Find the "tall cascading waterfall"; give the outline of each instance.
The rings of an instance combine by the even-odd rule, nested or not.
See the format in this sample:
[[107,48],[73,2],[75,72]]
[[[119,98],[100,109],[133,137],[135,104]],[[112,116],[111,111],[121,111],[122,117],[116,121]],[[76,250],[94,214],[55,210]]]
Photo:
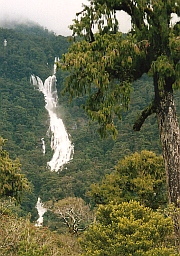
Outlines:
[[[38,87],[39,91],[41,91],[44,95],[46,105],[45,106],[49,114],[50,119],[50,123],[48,131],[48,134],[52,134],[51,137],[51,148],[54,152],[52,158],[47,164],[50,168],[51,171],[57,171],[62,169],[63,165],[67,163],[72,159],[74,151],[74,147],[70,140],[67,132],[62,120],[57,115],[58,98],[56,86],[56,67],[57,69],[56,63],[59,59],[55,58],[53,75],[48,77],[43,84],[42,80],[37,76],[33,75],[31,75],[31,82],[33,85]],[[44,138],[41,139],[42,143],[42,146],[43,154],[45,154],[45,145]]]

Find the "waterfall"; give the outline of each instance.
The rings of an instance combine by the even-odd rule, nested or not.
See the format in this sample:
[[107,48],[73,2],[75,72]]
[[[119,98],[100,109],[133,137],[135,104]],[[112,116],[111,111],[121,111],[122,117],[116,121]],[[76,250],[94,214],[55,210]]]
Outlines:
[[39,217],[35,225],[35,226],[39,227],[43,225],[43,217],[44,213],[48,210],[45,208],[44,207],[41,201],[40,197],[38,197],[38,200],[36,206],[38,213]]
[[[72,158],[74,151],[74,147],[69,138],[69,136],[63,123],[62,119],[60,119],[57,115],[58,98],[56,86],[56,66],[57,58],[55,58],[54,69],[53,75],[48,77],[43,84],[42,80],[37,76],[33,75],[31,75],[31,82],[33,85],[38,87],[39,91],[43,93],[44,94],[45,104],[46,102],[45,107],[48,112],[50,119],[50,123],[48,131],[48,134],[51,134],[51,148],[54,152],[52,158],[47,164],[50,168],[51,171],[57,171],[62,169],[63,165],[69,162]],[[45,144],[43,138],[41,139],[42,143],[43,154],[45,154]]]
[[44,156],[46,151],[44,138],[41,138],[42,146],[42,150]]

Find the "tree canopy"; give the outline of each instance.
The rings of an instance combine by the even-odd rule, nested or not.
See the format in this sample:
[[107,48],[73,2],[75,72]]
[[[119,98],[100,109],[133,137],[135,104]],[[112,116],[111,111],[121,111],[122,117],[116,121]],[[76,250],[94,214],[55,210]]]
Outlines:
[[137,202],[130,201],[115,205],[113,203],[103,206],[99,206],[97,216],[97,221],[89,227],[89,228],[85,233],[81,243],[84,251],[83,256],[91,256],[89,255],[97,256],[121,256],[131,255],[136,256],[162,256],[168,255],[166,256],[178,255],[173,247],[169,248],[165,244],[165,240],[167,243],[167,239],[172,233],[173,227],[171,218],[164,218],[163,214],[157,212],[153,212],[152,209],[142,206]]
[[[113,1],[109,1],[94,0],[90,2],[90,6],[85,6],[81,12],[77,13],[77,17],[74,21],[74,25],[70,27],[73,31],[73,34],[82,36],[84,40],[77,42],[70,47],[68,54],[65,54],[63,60],[63,68],[70,71],[70,76],[68,77],[66,90],[70,93],[71,97],[87,94],[88,98],[85,107],[86,112],[92,119],[97,120],[100,124],[100,131],[102,135],[109,130],[116,134],[116,127],[114,123],[114,114],[120,116],[123,110],[127,108],[129,103],[131,90],[131,82],[142,76],[142,74],[148,72],[153,75],[158,73],[158,84],[160,93],[167,80],[171,79],[174,87],[178,88],[180,84],[180,78],[179,74],[180,66],[179,60],[180,56],[180,42],[179,35],[180,23],[170,27],[172,13],[179,15],[180,9],[178,1],[129,1],[125,0]],[[118,21],[116,18],[116,11],[123,10],[131,16],[132,30],[126,35],[122,34],[118,29]],[[146,117],[151,113],[155,112],[156,106],[154,99],[151,104],[144,113],[138,123],[135,124],[134,129],[139,130]],[[98,33],[92,33],[98,29]]]
[[[139,152],[144,149],[150,150],[160,154],[161,151],[158,138],[158,128],[153,114],[144,125],[141,133],[137,133],[132,130],[131,125],[138,114],[151,100],[153,95],[152,79],[145,75],[139,80],[133,83],[133,88],[129,111],[123,114],[123,122],[117,120],[116,124],[119,131],[115,142],[110,137],[105,140],[101,140],[98,134],[94,133],[97,128],[97,123],[91,123],[90,128],[88,125],[88,120],[80,105],[85,102],[85,98],[81,97],[73,101],[70,106],[68,103],[67,95],[59,97],[59,101],[60,105],[59,114],[71,135],[71,138],[75,146],[75,154],[72,162],[68,164],[58,179],[56,173],[50,173],[46,168],[46,163],[52,155],[52,151],[50,150],[49,139],[46,133],[48,126],[48,117],[44,105],[44,96],[29,83],[29,75],[35,73],[44,79],[51,74],[54,56],[60,56],[68,50],[69,43],[67,42],[68,38],[57,36],[41,29],[20,25],[15,30],[9,29],[0,29],[0,36],[2,43],[5,37],[8,42],[6,49],[3,49],[3,42],[0,46],[0,73],[1,77],[0,82],[0,132],[3,138],[8,139],[4,146],[12,159],[19,158],[21,165],[21,170],[27,177],[34,187],[33,192],[30,196],[24,196],[22,209],[27,212],[32,211],[40,194],[43,201],[47,201],[54,197],[59,200],[67,196],[74,196],[81,197],[87,201],[85,194],[91,183],[100,181],[104,174],[109,173],[114,167],[119,159],[136,151]],[[64,79],[68,72],[57,71],[57,89],[59,94],[64,85]],[[41,150],[41,138],[45,137],[47,152],[44,157]],[[176,100],[180,102],[180,95],[177,91],[176,96]],[[36,218],[34,210],[32,216]],[[46,45],[44,48],[44,41]]]
[[135,153],[131,155],[127,156],[123,159],[119,161],[115,171],[105,177],[100,184],[92,184],[91,189],[88,193],[95,204],[107,204],[111,202],[121,203],[125,201],[135,200],[140,202],[146,206],[150,207],[154,209],[162,208],[166,207],[168,201],[167,199],[166,176],[165,178],[164,166],[162,156],[156,156],[155,153],[145,150],[140,153]]

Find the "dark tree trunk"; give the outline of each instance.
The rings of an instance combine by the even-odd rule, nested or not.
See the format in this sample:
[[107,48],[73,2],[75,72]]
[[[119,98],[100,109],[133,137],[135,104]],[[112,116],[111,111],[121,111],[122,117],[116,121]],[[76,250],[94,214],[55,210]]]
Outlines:
[[[155,91],[156,100],[157,104],[157,108],[156,110],[158,122],[160,138],[161,142],[163,155],[165,166],[167,181],[168,192],[169,198],[169,203],[173,203],[176,207],[180,208],[180,132],[173,95],[172,84],[171,82],[167,82],[166,89],[162,90],[158,89],[157,79],[154,79]],[[179,224],[180,219],[177,214],[174,218],[175,231],[176,235],[180,236],[180,222]]]

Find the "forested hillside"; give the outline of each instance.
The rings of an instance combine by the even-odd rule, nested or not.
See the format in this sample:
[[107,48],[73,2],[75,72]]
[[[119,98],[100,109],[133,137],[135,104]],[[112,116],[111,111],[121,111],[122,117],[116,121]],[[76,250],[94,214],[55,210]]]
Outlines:
[[[133,132],[132,127],[133,123],[142,109],[151,100],[153,92],[151,90],[151,79],[145,75],[133,85],[132,91],[133,97],[128,112],[123,115],[122,121],[117,120],[117,125],[119,133],[116,140],[109,137],[103,140],[99,136],[96,131],[96,124],[90,124],[81,107],[85,99],[79,97],[70,104],[67,95],[61,96],[65,75],[62,71],[58,70],[57,75],[57,86],[60,106],[59,113],[74,144],[75,153],[72,161],[59,173],[51,172],[47,169],[46,164],[50,159],[52,155],[50,148],[50,139],[46,134],[49,126],[48,115],[44,107],[44,100],[43,96],[30,82],[31,73],[37,75],[43,80],[52,74],[53,64],[55,56],[61,57],[67,50],[71,42],[69,39],[62,36],[58,36],[38,26],[32,27],[22,25],[12,29],[0,29],[0,135],[6,140],[5,149],[9,152],[12,159],[19,158],[22,166],[21,169],[33,186],[32,193],[25,196],[22,203],[20,214],[31,212],[33,221],[38,216],[35,207],[38,195],[43,201],[54,200],[59,200],[67,197],[74,196],[83,198],[88,202],[88,198],[86,194],[91,184],[99,182],[106,173],[111,173],[118,161],[129,154],[143,150],[151,150],[159,154],[161,151],[158,135],[157,125],[155,116],[148,119],[140,132]],[[42,153],[41,137],[45,137],[49,144],[47,144],[47,152],[45,156]],[[180,117],[180,95],[176,94],[176,99],[178,107],[178,112]],[[6,38],[7,46],[3,45]]]
[[[68,95],[61,94],[65,85],[66,72],[58,70],[56,75],[59,100],[58,115],[63,121],[74,145],[74,153],[73,158],[60,172],[51,172],[47,167],[47,163],[51,158],[53,154],[50,147],[50,138],[47,133],[49,126],[49,117],[45,107],[44,95],[29,81],[32,74],[39,76],[43,81],[52,74],[55,56],[61,58],[67,51],[73,39],[58,36],[39,26],[15,25],[13,29],[0,28],[0,170],[0,224],[0,255],[80,255],[83,251],[91,254],[95,253],[96,244],[100,248],[96,255],[104,255],[104,251],[113,256],[118,254],[111,254],[112,247],[119,250],[122,255],[133,255],[133,251],[140,250],[136,255],[178,255],[174,249],[173,223],[170,217],[175,213],[173,208],[166,209],[167,200],[164,168],[158,134],[158,129],[155,115],[148,118],[144,124],[140,132],[133,131],[132,126],[143,108],[150,102],[153,96],[152,81],[148,76],[144,75],[134,83],[131,90],[132,96],[128,111],[124,113],[121,120],[115,120],[118,130],[118,134],[115,140],[111,137],[102,139],[97,132],[98,126],[95,122],[91,123],[85,114],[82,106],[85,102],[85,98],[81,97],[76,98],[70,104]],[[39,196],[41,198],[48,210],[44,215],[44,227],[36,227],[35,223],[38,217],[37,209],[35,207]],[[175,94],[178,110],[178,115],[180,118],[180,94]],[[46,154],[42,150],[42,137],[46,142]],[[78,242],[80,237],[81,248]],[[161,210],[156,211],[160,206]]]

